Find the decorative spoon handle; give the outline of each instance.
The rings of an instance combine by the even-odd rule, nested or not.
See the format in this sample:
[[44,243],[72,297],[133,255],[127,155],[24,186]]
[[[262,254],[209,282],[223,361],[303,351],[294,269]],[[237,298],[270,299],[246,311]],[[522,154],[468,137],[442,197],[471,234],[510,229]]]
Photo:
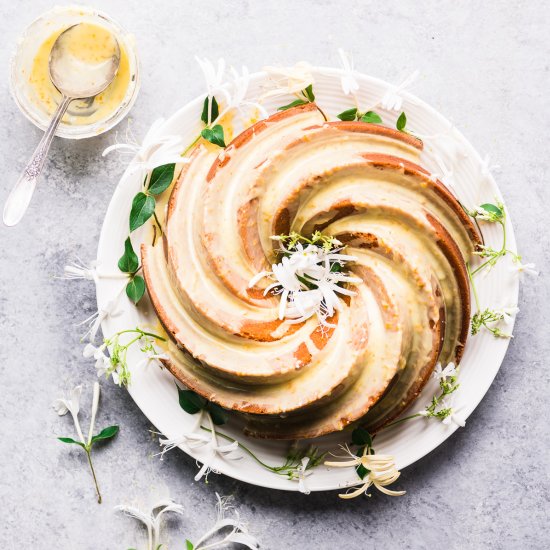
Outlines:
[[48,152],[56,130],[69,105],[73,98],[63,97],[62,101],[59,105],[45,133],[20,177],[11,192],[4,207],[3,214],[3,221],[6,226],[15,226],[22,218],[25,213],[30,202],[43,167]]

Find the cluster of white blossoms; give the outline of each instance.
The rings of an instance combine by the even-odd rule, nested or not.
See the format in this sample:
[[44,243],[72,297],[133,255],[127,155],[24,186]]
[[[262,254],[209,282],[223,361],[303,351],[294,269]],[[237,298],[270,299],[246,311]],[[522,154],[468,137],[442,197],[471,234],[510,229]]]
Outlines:
[[[342,270],[346,263],[356,261],[356,257],[340,253],[341,249],[331,249],[313,244],[303,244],[299,241],[290,249],[281,244],[281,248],[284,255],[281,262],[272,265],[272,272],[264,271],[259,273],[250,280],[249,287],[255,286],[257,282],[266,277],[274,281],[264,289],[264,296],[270,292],[280,294],[279,319],[286,319],[291,323],[300,323],[315,315],[322,326],[335,327],[328,320],[342,307],[340,296],[353,296],[357,293],[343,284],[358,284],[363,281]],[[342,244],[334,239],[334,244]]]

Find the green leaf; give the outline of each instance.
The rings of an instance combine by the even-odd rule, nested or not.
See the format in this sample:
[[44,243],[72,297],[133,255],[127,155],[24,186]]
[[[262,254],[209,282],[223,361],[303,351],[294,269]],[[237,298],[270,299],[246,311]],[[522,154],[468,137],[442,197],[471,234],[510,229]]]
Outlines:
[[315,100],[315,96],[313,92],[313,86],[311,83],[310,85],[306,87],[303,91],[304,95],[308,98],[310,102],[314,102]]
[[194,550],[194,546],[192,542],[187,539],[186,540],[186,550]]
[[360,427],[353,430],[352,435],[352,440],[353,444],[360,446],[365,446],[372,447],[372,438],[370,434],[366,429]]
[[113,438],[119,431],[119,425],[114,425],[106,428],[102,430],[96,435],[92,436],[91,442],[94,443],[97,441],[106,440]]
[[150,180],[149,181],[148,192],[154,195],[158,195],[167,189],[170,185],[173,179],[175,170],[175,164],[171,163],[157,167],[152,171]]
[[125,242],[125,250],[123,256],[119,259],[118,264],[119,269],[123,272],[128,273],[133,273],[138,270],[139,265],[139,261],[137,256],[133,249],[130,237],[128,237]]
[[181,408],[190,414],[195,414],[201,410],[206,407],[207,401],[203,397],[190,390],[185,390],[178,387],[179,404]]
[[356,467],[356,472],[360,478],[360,479],[364,479],[368,474],[370,471],[362,465],[361,464],[357,466]]
[[277,110],[280,111],[284,111],[289,109],[300,105],[304,105],[308,103],[308,101],[300,99],[298,99],[284,106],[279,107]]
[[380,116],[376,113],[372,111],[369,111],[363,115],[360,120],[363,122],[370,123],[374,123],[378,124],[383,122]]
[[[356,472],[360,478],[360,479],[364,479],[370,472],[371,471],[361,464],[358,464],[355,468]],[[358,449],[356,453],[356,457],[361,457],[365,451],[365,447],[363,446]]]
[[405,131],[406,124],[407,122],[407,118],[405,112],[402,112],[398,118],[396,124],[396,126],[397,130],[401,131]]
[[215,403],[209,402],[206,408],[209,413],[210,413],[213,423],[217,425],[222,425],[227,422],[228,416],[225,410],[221,407]]
[[356,119],[358,111],[357,108],[353,108],[346,110],[336,116],[338,118],[343,121],[353,121]]
[[217,119],[219,115],[219,107],[217,101],[213,95],[211,101],[211,115],[209,120],[208,112],[210,107],[209,97],[207,96],[204,101],[203,108],[201,116],[201,120],[206,124],[208,124]]
[[133,301],[136,305],[143,296],[145,291],[145,282],[142,276],[136,275],[131,280],[126,287],[126,293],[129,299]]
[[503,211],[497,206],[493,204],[489,203],[486,203],[479,206],[482,208],[486,211],[490,213],[495,215],[496,217],[501,218],[503,215]]
[[58,437],[57,439],[62,442],[69,444],[75,444],[80,446],[83,448],[85,448],[85,446],[82,442],[74,440],[74,439],[66,437]]
[[139,192],[133,199],[129,222],[130,232],[134,231],[145,223],[154,213],[156,202],[154,197],[141,192]]
[[226,146],[224,139],[224,131],[221,125],[217,124],[212,128],[206,128],[202,130],[201,135],[204,139],[214,144],[225,148]]

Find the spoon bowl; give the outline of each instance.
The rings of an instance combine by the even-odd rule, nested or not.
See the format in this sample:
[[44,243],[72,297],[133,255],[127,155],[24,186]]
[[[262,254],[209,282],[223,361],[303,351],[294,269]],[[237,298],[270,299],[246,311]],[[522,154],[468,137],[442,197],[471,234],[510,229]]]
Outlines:
[[82,46],[83,32],[89,33],[91,25],[84,23],[71,26],[59,35],[52,48],[49,60],[49,73],[53,84],[64,96],[75,99],[92,98],[107,88],[116,75],[120,62],[121,52],[117,39],[110,33],[106,31],[106,35],[102,36],[101,51],[97,52]]

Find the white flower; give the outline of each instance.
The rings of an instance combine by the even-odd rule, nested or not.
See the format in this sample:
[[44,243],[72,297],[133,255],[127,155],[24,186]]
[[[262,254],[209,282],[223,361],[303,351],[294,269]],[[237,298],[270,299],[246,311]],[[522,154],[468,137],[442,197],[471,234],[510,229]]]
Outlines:
[[87,265],[77,257],[76,260],[65,266],[63,276],[58,278],[70,280],[77,279],[94,280],[96,283],[99,278],[111,278],[115,279],[122,278],[127,278],[127,274],[119,272],[117,273],[111,273],[105,272],[98,268],[96,260]]
[[340,78],[343,92],[346,95],[354,95],[359,89],[359,85],[356,79],[356,73],[354,69],[353,59],[351,54],[346,53],[341,47],[337,50],[341,60],[343,73]]
[[310,494],[310,491],[306,484],[306,478],[312,474],[312,470],[308,470],[307,468],[310,461],[310,457],[306,456],[301,459],[301,464],[292,475],[291,479],[298,480],[299,487],[299,491],[304,494]]
[[[325,321],[341,308],[340,295],[353,296],[357,293],[339,285],[339,283],[348,283],[357,284],[361,282],[359,278],[350,276],[343,272],[332,271],[332,267],[336,262],[343,266],[347,262],[357,260],[352,256],[341,254],[336,250],[328,251],[311,243],[304,247],[302,243],[298,243],[292,250],[282,249],[290,255],[285,256],[280,263],[272,265],[272,272],[263,272],[252,278],[249,284],[249,288],[255,285],[261,277],[268,277],[276,281],[265,288],[264,295],[273,290],[281,295],[279,310],[279,319],[287,318],[292,323],[301,323],[316,314],[321,325],[330,327],[335,326]],[[304,279],[312,282],[317,288],[311,289],[303,283]]]
[[163,131],[164,119],[161,118],[156,120],[151,126],[140,145],[135,139],[127,135],[128,143],[117,143],[106,148],[101,156],[105,156],[111,152],[117,150],[130,155],[134,160],[130,171],[145,173],[150,171],[159,166],[167,164],[188,162],[190,160],[181,156],[186,146],[184,139],[181,135],[168,135]]
[[456,376],[458,374],[456,365],[452,362],[448,363],[446,367],[443,369],[441,364],[439,361],[436,365],[434,370],[432,374],[432,377],[439,381],[439,380],[444,379],[448,377]]
[[405,491],[396,491],[385,488],[399,479],[400,473],[395,466],[394,457],[390,455],[385,455],[369,454],[369,448],[366,446],[361,456],[356,456],[350,451],[348,447],[343,447],[350,459],[343,461],[326,461],[325,465],[331,467],[336,467],[355,468],[360,465],[370,471],[364,478],[359,486],[351,489],[347,492],[339,495],[342,499],[350,499],[366,493],[371,486],[390,496],[401,496],[405,494]]
[[227,91],[223,88],[226,64],[224,58],[219,58],[217,61],[216,66],[208,59],[195,56],[195,60],[199,65],[203,73],[205,80],[207,89],[207,93],[210,98],[218,92],[223,93],[227,101]]
[[110,358],[105,354],[106,344],[97,347],[90,343],[89,343],[84,347],[83,354],[84,358],[89,358],[93,357],[96,361],[95,366],[97,372],[97,376],[99,377],[107,373],[111,366]]
[[466,422],[462,416],[458,412],[459,408],[454,407],[455,395],[445,397],[439,404],[439,409],[442,410],[448,409],[450,410],[449,414],[444,417],[441,421],[443,424],[448,425],[454,424],[460,427],[464,427]]
[[500,169],[500,165],[496,164],[491,164],[489,155],[485,155],[482,161],[480,169],[481,175],[484,180],[488,179],[491,175],[491,171],[496,171]]
[[532,276],[538,276],[539,274],[534,263],[529,263],[523,264],[519,259],[513,263],[509,270],[518,275],[521,281],[524,281],[525,275]]
[[300,62],[291,67],[284,67],[266,66],[263,70],[267,72],[268,76],[273,84],[274,88],[263,93],[260,99],[262,100],[272,97],[276,97],[284,95],[293,95],[299,93],[310,85],[314,83],[314,79],[311,65],[305,62]]
[[[239,544],[244,546],[250,550],[259,550],[259,541],[249,533],[247,527],[240,519],[238,512],[231,504],[231,497],[222,497],[216,492],[217,503],[216,507],[217,513],[216,524],[198,540],[194,545],[194,550],[204,550],[225,547],[234,544]],[[213,542],[207,543],[213,536],[227,529],[228,527],[232,530],[221,539]],[[234,517],[227,517],[227,511],[233,512]]]
[[391,111],[401,111],[403,102],[403,97],[399,94],[412,84],[419,74],[417,69],[398,86],[390,86],[379,103],[382,108]]
[[[162,460],[165,453],[176,447],[183,446],[190,449],[203,448],[208,456],[201,458],[202,465],[195,477],[195,481],[200,480],[203,476],[207,476],[210,471],[217,472],[211,468],[212,462],[217,456],[223,459],[228,459],[233,460],[242,458],[242,455],[236,453],[239,447],[238,441],[234,441],[224,444],[219,443],[214,424],[210,415],[206,410],[202,410],[195,414],[195,422],[190,430],[173,439],[159,439],[159,443],[163,448],[160,454]],[[209,433],[201,429],[201,422],[203,417],[206,417],[209,425]]]
[[96,417],[98,408],[100,393],[100,387],[98,382],[94,382],[93,388],[92,409],[90,424],[88,437],[87,444],[90,445],[92,440]]
[[70,393],[70,397],[64,398],[60,398],[54,401],[53,406],[58,415],[62,416],[70,412],[72,416],[76,431],[81,442],[85,443],[83,435],[78,418],[80,407],[80,399],[82,391],[82,385],[77,385]]
[[122,512],[134,518],[143,523],[147,530],[148,536],[148,550],[157,550],[159,547],[159,543],[161,527],[161,519],[164,514],[169,512],[183,515],[183,506],[176,504],[172,499],[167,499],[156,503],[152,507],[148,512],[144,512],[136,507],[128,505],[117,505],[114,510]]
[[84,339],[89,336],[90,342],[94,342],[102,322],[109,317],[115,317],[123,313],[119,310],[117,310],[119,298],[120,298],[122,291],[117,294],[117,296],[106,304],[104,308],[99,309],[83,321],[77,324],[77,326],[87,325],[88,329],[82,337]]
[[503,316],[501,320],[507,325],[510,325],[515,317],[519,311],[519,307],[513,306],[505,307],[495,310],[495,314]]
[[[257,102],[252,101],[245,99],[250,82],[250,76],[247,67],[243,66],[240,74],[235,68],[230,67],[231,78],[228,84],[224,83],[225,79],[225,71],[226,65],[223,59],[218,60],[216,66],[206,58],[202,59],[195,57],[204,75],[206,83],[208,97],[210,98],[217,94],[221,94],[224,102],[223,110],[216,118],[216,120],[222,119],[229,110],[233,109],[237,109],[242,115],[243,107],[256,108],[259,112],[261,118],[266,118],[268,114],[264,107]],[[215,122],[212,118],[211,111],[208,115],[209,124]],[[213,103],[209,103],[210,108]]]

